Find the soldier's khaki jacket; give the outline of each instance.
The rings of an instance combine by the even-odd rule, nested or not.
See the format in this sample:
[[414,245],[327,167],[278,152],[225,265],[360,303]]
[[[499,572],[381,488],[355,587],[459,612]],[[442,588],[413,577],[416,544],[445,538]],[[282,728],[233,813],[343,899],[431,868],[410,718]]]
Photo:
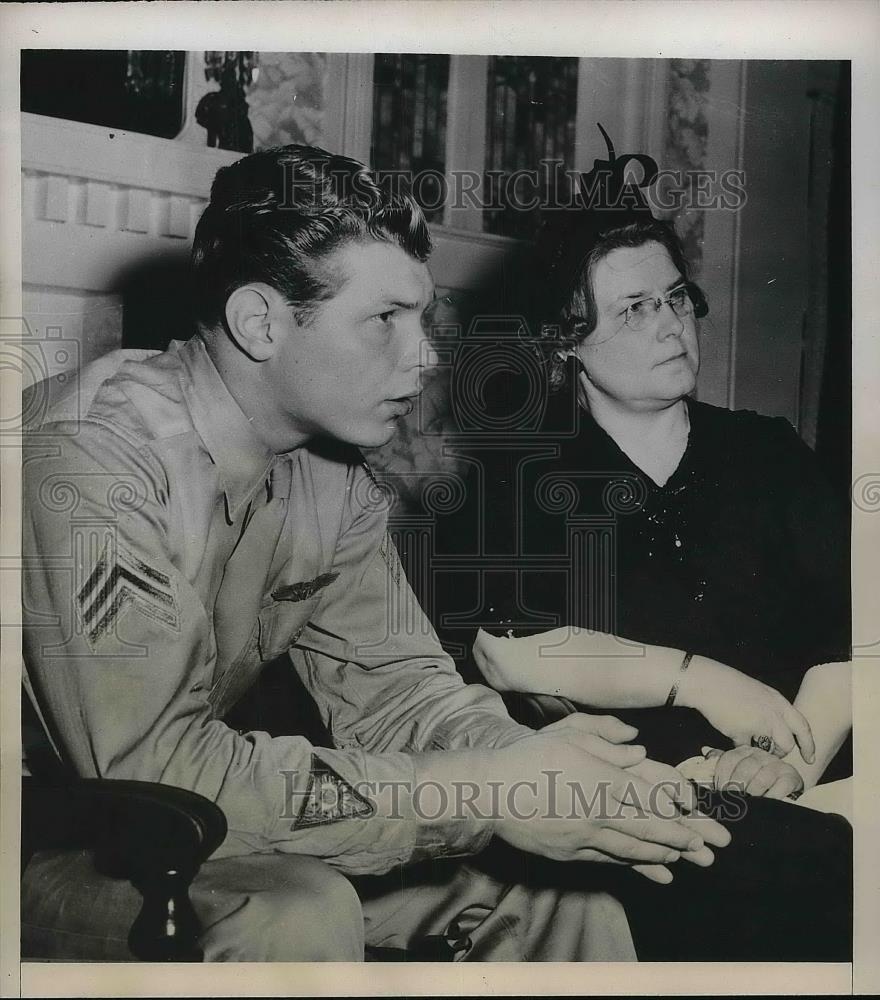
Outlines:
[[[423,857],[474,853],[491,837],[490,823],[469,814],[439,826],[417,816],[416,783],[425,777],[423,753],[454,748],[503,746],[532,732],[511,721],[499,697],[484,686],[464,685],[417,605],[386,532],[386,511],[367,469],[343,449],[305,447],[290,453],[288,510],[274,550],[231,566],[256,510],[268,503],[279,459],[266,449],[218,375],[199,337],[163,352],[116,351],[65,380],[44,382],[28,392],[24,411],[29,423],[23,450],[23,581],[25,681],[59,754],[82,775],[157,781],[198,791],[221,805],[230,831],[217,856],[279,850],[316,855],[350,873],[379,872]],[[220,719],[257,676],[260,663],[286,652],[333,735],[334,747],[315,750],[304,737],[234,732]],[[218,660],[218,631],[230,606],[246,640],[240,656],[229,662]]]

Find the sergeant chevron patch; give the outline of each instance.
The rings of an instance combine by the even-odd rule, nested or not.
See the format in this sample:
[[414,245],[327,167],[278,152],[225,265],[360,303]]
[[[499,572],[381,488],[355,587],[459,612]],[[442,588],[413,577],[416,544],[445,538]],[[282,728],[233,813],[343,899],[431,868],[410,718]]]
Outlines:
[[392,538],[390,532],[386,531],[379,550],[383,560],[395,585],[399,585],[401,576],[401,565],[400,558]]
[[76,606],[82,630],[93,650],[113,629],[120,615],[130,606],[173,632],[178,632],[180,627],[179,610],[174,582],[170,576],[157,570],[138,558],[116,540],[110,538],[93,570],[77,594]]
[[361,795],[336,772],[328,765],[312,754],[309,779],[302,807],[290,830],[294,830],[328,824],[351,818],[367,818],[374,814],[375,806]]

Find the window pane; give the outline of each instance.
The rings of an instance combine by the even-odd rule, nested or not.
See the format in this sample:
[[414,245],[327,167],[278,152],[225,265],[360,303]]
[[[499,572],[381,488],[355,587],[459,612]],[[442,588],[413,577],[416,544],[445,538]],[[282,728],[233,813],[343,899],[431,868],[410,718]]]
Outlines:
[[[578,58],[496,56],[489,60],[487,87],[486,155],[485,163],[488,207],[484,209],[484,231],[519,238],[533,238],[540,220],[539,205],[567,199],[565,170],[571,166],[574,157],[578,69]],[[529,171],[518,179],[511,177],[517,171]],[[551,161],[562,161],[554,169]]]
[[381,54],[375,56],[374,69],[373,115],[371,165],[377,171],[404,171],[411,180],[414,195],[430,221],[439,221],[442,216],[444,186],[449,55],[417,55]]
[[248,115],[254,132],[254,150],[292,143],[323,146],[325,98],[327,83],[327,58],[324,53],[304,52],[261,52],[259,54],[259,68],[250,86],[244,87],[249,109]]
[[23,111],[167,138],[175,137],[181,130],[184,116],[183,93],[185,53],[172,51],[22,50],[21,55],[21,106]]

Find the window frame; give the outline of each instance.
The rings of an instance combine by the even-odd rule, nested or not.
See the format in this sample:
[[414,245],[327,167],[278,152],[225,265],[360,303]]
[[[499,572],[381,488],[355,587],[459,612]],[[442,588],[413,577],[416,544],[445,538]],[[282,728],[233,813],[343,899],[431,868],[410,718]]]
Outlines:
[[[594,123],[599,120],[617,141],[617,151],[658,147],[662,139],[662,108],[665,101],[668,60],[600,59],[579,57],[578,82],[573,170],[589,170],[594,158],[604,155],[604,147]],[[450,55],[447,106],[446,183],[454,171],[473,170],[485,161],[486,92],[489,55]],[[369,162],[372,130],[373,78],[374,54],[334,54],[329,76],[336,83],[333,108],[328,98],[326,119],[335,125],[324,134],[327,145],[365,162]],[[502,247],[523,240],[483,232],[483,208],[469,204],[459,207],[446,203],[442,220],[431,227],[450,236],[460,235]],[[596,80],[604,81],[601,89],[596,89]]]

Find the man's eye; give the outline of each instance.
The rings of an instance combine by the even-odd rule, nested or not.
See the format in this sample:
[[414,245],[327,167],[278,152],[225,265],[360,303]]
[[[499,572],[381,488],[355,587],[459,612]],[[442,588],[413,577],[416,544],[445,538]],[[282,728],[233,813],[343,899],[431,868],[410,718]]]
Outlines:
[[640,317],[646,314],[649,300],[641,300],[631,304],[626,311],[632,317]]
[[381,322],[383,324],[389,323],[394,314],[394,310],[390,310],[377,314],[374,318]]
[[686,288],[682,287],[672,291],[668,297],[670,303],[674,306],[681,306],[685,301],[687,297],[687,292]]

